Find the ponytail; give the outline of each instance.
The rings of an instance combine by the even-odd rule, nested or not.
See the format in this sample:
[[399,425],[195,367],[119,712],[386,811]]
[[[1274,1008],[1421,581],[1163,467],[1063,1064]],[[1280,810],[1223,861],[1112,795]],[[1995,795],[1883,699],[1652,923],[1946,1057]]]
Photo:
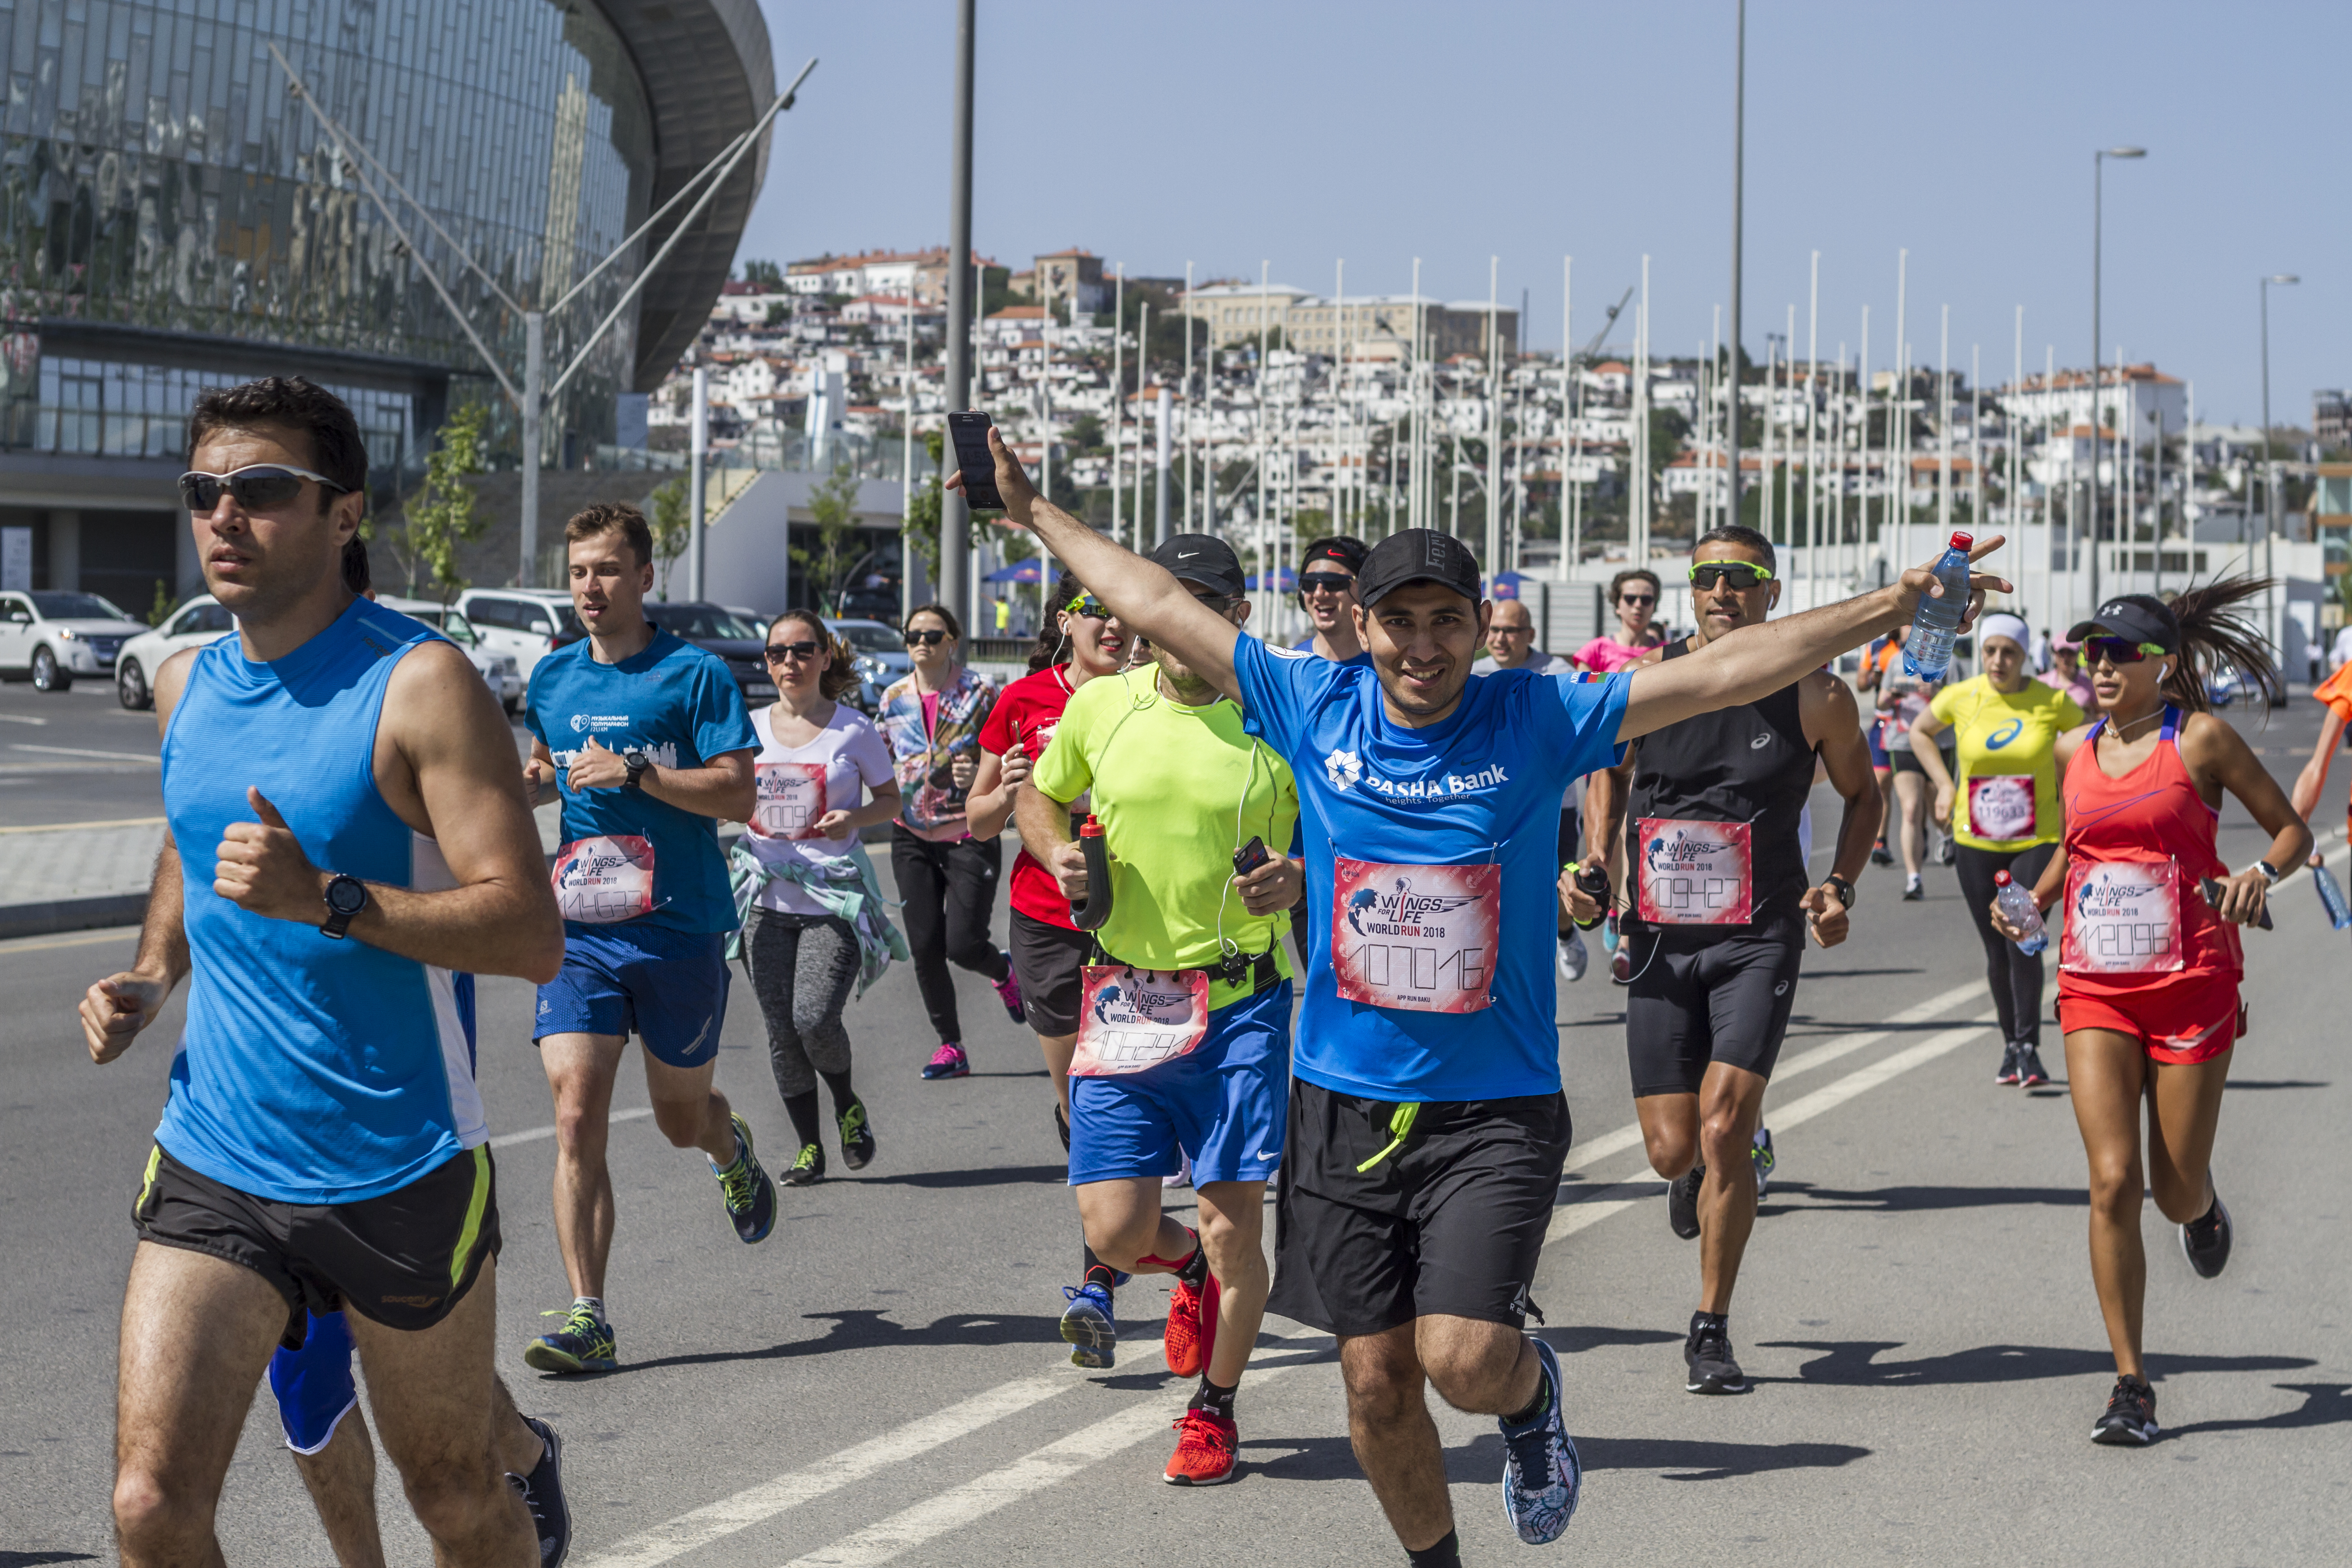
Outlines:
[[2262,691],[2271,706],[2286,700],[2285,686],[2270,644],[2258,626],[2239,611],[2239,605],[2267,594],[2273,583],[2270,578],[2240,575],[2215,581],[2178,594],[2169,606],[2180,627],[2180,652],[2163,690],[2168,700],[2188,711],[2206,711],[2210,681],[2224,668],[2235,668]]

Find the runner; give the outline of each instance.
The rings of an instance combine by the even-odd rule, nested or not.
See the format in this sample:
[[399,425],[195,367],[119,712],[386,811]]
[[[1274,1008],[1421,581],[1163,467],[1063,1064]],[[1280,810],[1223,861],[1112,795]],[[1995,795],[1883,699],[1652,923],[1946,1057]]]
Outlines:
[[1579,668],[1600,673],[1612,673],[1631,667],[1664,643],[1664,634],[1652,624],[1659,605],[1662,589],[1658,575],[1646,568],[1632,568],[1614,574],[1609,586],[1608,600],[1619,621],[1620,636],[1596,636],[1570,658]]
[[[1580,1479],[1552,1350],[1524,1333],[1528,1291],[1555,1205],[1570,1129],[1559,1087],[1553,970],[1542,940],[1553,901],[1559,791],[1562,778],[1614,763],[1617,744],[1701,711],[1762,699],[1909,616],[1934,579],[1921,568],[1878,593],[1759,626],[1687,657],[1591,684],[1510,672],[1472,680],[1468,668],[1486,627],[1476,562],[1458,541],[1429,530],[1400,530],[1374,546],[1359,578],[1358,629],[1375,662],[1369,671],[1267,648],[1203,605],[1178,580],[1041,500],[993,432],[997,485],[1013,524],[1030,528],[1122,617],[1215,688],[1245,703],[1244,726],[1291,763],[1302,803],[1314,940],[1280,1178],[1276,1310],[1339,1336],[1354,1446],[1402,1544],[1425,1568],[1458,1563],[1443,1451],[1423,1400],[1427,1383],[1457,1408],[1497,1415],[1505,1449],[1505,1503],[1523,1541],[1555,1541],[1572,1515]],[[2008,585],[1979,577],[1973,594]]]
[[[1545,653],[1535,647],[1536,630],[1532,615],[1523,600],[1505,599],[1495,602],[1486,636],[1486,651],[1471,665],[1473,675],[1486,675],[1507,669],[1523,669],[1538,676],[1574,675],[1577,666],[1566,657]],[[1578,776],[1568,783],[1561,798],[1557,855],[1562,874],[1579,862],[1581,844],[1580,800],[1588,786],[1585,779]],[[1573,921],[1563,893],[1559,910],[1556,946],[1558,968],[1561,978],[1571,983],[1581,980],[1589,965],[1589,952]]]
[[[2204,711],[2207,679],[2225,666],[2242,670],[2274,702],[2283,689],[2266,639],[2232,608],[2268,593],[2269,580],[2237,577],[2181,593],[2170,605],[2139,594],[2111,599],[2068,634],[2081,642],[2105,717],[2058,742],[2057,763],[2064,771],[2066,837],[2032,891],[2045,914],[2063,902],[2058,1004],[2072,1099],[2089,1162],[2091,1269],[2119,1376],[2092,1439],[2108,1445],[2147,1445],[2159,1434],[2141,1347],[2147,1265],[2139,1230],[2143,1184],[2179,1232],[2181,1251],[2200,1278],[2218,1277],[2230,1258],[2233,1229],[2209,1168],[2234,1040],[2246,1030],[2238,926],[2261,921],[2270,884],[2310,852],[2312,835],[2237,731]],[[2215,849],[2215,829],[2223,794],[2235,796],[2273,840],[2261,863],[2233,876]],[[2149,1126],[2144,1157],[2139,1127],[2144,1100]],[[2003,914],[1994,917],[2004,936],[2020,936]]]
[[438,1556],[454,1564],[517,1564],[536,1557],[530,1517],[501,1477],[493,1428],[498,1219],[493,1160],[455,1010],[453,970],[545,978],[561,962],[561,931],[531,825],[513,784],[511,732],[470,663],[436,633],[351,593],[341,563],[364,510],[368,456],[349,408],[303,378],[272,378],[201,393],[192,412],[183,493],[209,590],[238,617],[238,637],[173,657],[154,679],[167,829],[135,964],[90,986],[79,1011],[93,1061],[115,1060],[155,1018],[182,976],[193,978],[171,1089],[132,1214],[140,1238],[123,1302],[113,1514],[126,1564],[220,1561],[213,1513],[254,1392],[276,1344],[302,1344],[310,1313],[345,1309],[390,1455]]
[[[1287,767],[1246,732],[1238,709],[1165,645],[1153,668],[1096,679],[1073,694],[1017,807],[1024,842],[1050,868],[1072,905],[1109,896],[1108,916],[1094,928],[1070,1090],[1070,1176],[1095,1261],[1064,1320],[1064,1336],[1083,1347],[1097,1319],[1106,1353],[1114,1331],[1108,1293],[1114,1269],[1175,1275],[1163,1340],[1170,1372],[1201,1378],[1163,1479],[1174,1485],[1212,1485],[1230,1479],[1236,1458],[1234,1397],[1265,1307],[1269,1276],[1262,1242],[1265,1181],[1282,1154],[1290,1040],[1291,972],[1279,940],[1304,877],[1297,860],[1267,847],[1289,843],[1297,819],[1297,792]],[[1250,611],[1240,560],[1223,540],[1184,533],[1160,544],[1151,556],[1223,625],[1242,626]],[[1191,1161],[1201,1228],[1192,1233],[1162,1209],[1160,1177],[1181,1150]],[[1082,795],[1108,857],[1111,887],[1095,889],[1069,819]]]
[[[1134,637],[1070,573],[1062,574],[1050,600],[1060,607],[1029,658],[1031,674],[1007,685],[980,734],[981,760],[970,803],[969,822],[975,837],[995,839],[1013,817],[1017,799],[1052,741],[1072,693],[1095,679],[1118,673],[1127,664]],[[1068,900],[1051,873],[1024,847],[1016,857],[1009,888],[1011,952],[1030,1026],[1036,1034],[1055,1090],[1054,1125],[1067,1155],[1070,1145],[1068,1072],[1078,1035],[1084,969],[1093,939],[1075,927]],[[1081,1283],[1063,1289],[1069,1304],[1061,1323],[1073,1364],[1090,1369],[1108,1368],[1115,1363],[1116,1329],[1109,1294],[1129,1277],[1115,1270],[1097,1271],[1101,1260],[1082,1240]]]
[[909,614],[903,631],[913,669],[883,693],[877,722],[891,750],[902,792],[902,812],[893,824],[891,858],[919,990],[940,1043],[921,1073],[926,1080],[965,1078],[970,1071],[950,963],[979,973],[992,983],[1013,1024],[1025,1022],[1025,1010],[1009,953],[995,948],[989,934],[1002,861],[1002,844],[996,837],[975,837],[968,831],[967,795],[978,778],[978,738],[997,698],[996,687],[961,664],[960,623],[946,606],[929,604]]
[[[1874,718],[1864,725],[1875,780],[1882,793],[1879,825],[1870,857],[1871,865],[1892,866],[1895,858],[1886,841],[1886,827],[1893,810],[1893,761],[1885,748],[1886,722],[1883,718]],[[1856,683],[1857,690],[1874,695],[1882,687],[1887,671],[1898,659],[1909,629],[1906,626],[1898,627],[1887,637],[1873,642],[1863,654]]]
[[[1958,843],[1957,879],[1985,951],[1988,980],[2005,1043],[1996,1082],[2032,1088],[2049,1082],[2039,1052],[2044,970],[2041,954],[2027,955],[1991,925],[1998,872],[2006,870],[2017,886],[2033,888],[2063,837],[2064,826],[2054,750],[2058,736],[2084,723],[2085,716],[2070,697],[2026,674],[2028,627],[2014,615],[1988,614],[1979,621],[1977,640],[1985,674],[1943,689],[1913,727],[1916,757],[1934,790],[1933,820],[1947,825]],[[1943,762],[1940,735],[1956,737],[1958,781]]]
[[2098,716],[2097,700],[2092,684],[2080,667],[2080,645],[2071,640],[2057,640],[2052,646],[2052,667],[2036,678],[2042,683],[2064,693],[2073,700],[2087,719]]
[[729,857],[741,931],[729,942],[729,957],[741,956],[766,1024],[772,1068],[799,1148],[782,1184],[803,1187],[822,1180],[827,1168],[819,1132],[816,1087],[821,1076],[831,1097],[844,1163],[852,1170],[865,1169],[877,1152],[871,1119],[851,1081],[851,1042],[841,1016],[854,988],[859,996],[908,948],[894,926],[859,830],[894,819],[900,799],[887,749],[872,722],[840,700],[860,683],[853,654],[814,612],[790,609],[769,625],[763,655],[779,693],[775,702],[751,716],[760,747],[754,764],[760,803]]
[[774,1222],[775,1185],[756,1157],[750,1128],[713,1082],[730,982],[724,951],[738,922],[715,830],[718,819],[750,821],[757,806],[752,754],[759,742],[725,662],[648,621],[644,602],[654,577],[650,528],[635,507],[600,502],[575,514],[564,528],[572,602],[589,637],[546,656],[533,672],[524,717],[535,741],[523,777],[533,805],[553,790],[562,799],[562,844],[553,878],[566,923],[562,973],[540,989],[533,1033],[553,1098],[558,1137],[553,1196],[556,1237],[574,1296],[558,1330],[531,1341],[522,1359],[537,1371],[560,1373],[613,1370],[618,1360],[604,1289],[617,1210],[605,1155],[611,1098],[628,1037],[638,1037],[655,1122],[673,1146],[705,1153],[736,1235],[746,1244],[763,1241]]
[[[1824,950],[1842,942],[1877,817],[1877,795],[1852,690],[1835,676],[1818,668],[1753,702],[1685,718],[1641,738],[1625,762],[1600,777],[1594,833],[1605,842],[1625,837],[1635,891],[1621,921],[1621,945],[1634,965],[1627,1005],[1627,1047],[1637,1115],[1653,1168],[1668,1181],[1668,1220],[1677,1237],[1700,1239],[1701,1292],[1683,1345],[1688,1393],[1727,1395],[1748,1391],[1731,1346],[1727,1320],[1734,1288],[1774,1154],[1762,1104],[1793,1007],[1807,930]],[[1774,548],[1758,531],[1727,524],[1698,537],[1689,574],[1699,630],[1635,667],[1649,669],[1697,653],[1732,631],[1763,625],[1780,595]],[[1799,828],[1819,762],[1844,805],[1832,868],[1814,885]],[[1570,883],[1576,914],[1588,921],[1599,912],[1591,898]]]
[[1887,814],[1891,825],[1896,826],[1906,876],[1904,901],[1917,901],[1925,898],[1922,866],[1928,847],[1927,776],[1916,757],[1911,726],[1924,714],[1943,684],[1921,681],[1905,672],[1898,655],[1890,658],[1878,684],[1876,701],[1883,749],[1890,758],[1894,804]]
[[1354,585],[1369,548],[1361,540],[1343,535],[1315,540],[1300,553],[1297,582],[1299,602],[1311,625],[1311,633],[1292,647],[1339,664],[1369,662],[1356,631],[1353,613],[1356,605]]
[[[2337,663],[2329,676],[2316,686],[2310,695],[2324,706],[2321,727],[2312,753],[2291,791],[2291,802],[2297,815],[2311,822],[2325,787],[2333,755],[2347,733],[2347,721],[2352,721],[2352,675],[2345,663]],[[2324,864],[2324,858],[2315,847],[2309,862],[2314,868]],[[2347,836],[2352,836],[2352,803],[2347,803]]]

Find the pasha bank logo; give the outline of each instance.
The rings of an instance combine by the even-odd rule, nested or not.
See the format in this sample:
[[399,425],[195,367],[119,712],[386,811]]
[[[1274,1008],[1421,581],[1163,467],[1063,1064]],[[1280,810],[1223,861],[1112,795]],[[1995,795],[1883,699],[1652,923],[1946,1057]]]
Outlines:
[[1355,752],[1348,750],[1335,750],[1327,756],[1324,763],[1328,778],[1334,791],[1345,792],[1357,783],[1362,775],[1362,761]]

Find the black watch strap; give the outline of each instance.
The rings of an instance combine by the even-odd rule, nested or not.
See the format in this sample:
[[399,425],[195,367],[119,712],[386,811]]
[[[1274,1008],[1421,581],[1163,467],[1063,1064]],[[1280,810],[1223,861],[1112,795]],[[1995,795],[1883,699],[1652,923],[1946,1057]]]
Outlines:
[[330,879],[324,891],[324,900],[329,913],[320,929],[329,939],[344,940],[351,922],[368,906],[369,899],[364,883],[358,879],[340,873]]
[[1830,887],[1839,899],[1843,907],[1850,910],[1854,900],[1855,890],[1853,885],[1841,876],[1832,873],[1824,878],[1824,885]]
[[625,787],[634,790],[642,791],[644,775],[651,766],[651,758],[642,750],[632,750],[623,753],[627,773]]

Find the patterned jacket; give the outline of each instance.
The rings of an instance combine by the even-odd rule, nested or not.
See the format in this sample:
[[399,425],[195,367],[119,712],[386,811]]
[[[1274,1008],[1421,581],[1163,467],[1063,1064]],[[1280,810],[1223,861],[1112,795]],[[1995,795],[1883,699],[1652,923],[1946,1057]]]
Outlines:
[[954,789],[949,765],[958,754],[979,760],[978,737],[999,693],[996,684],[961,667],[951,686],[940,692],[936,733],[927,733],[921,695],[911,674],[889,686],[883,694],[877,721],[893,757],[895,774],[903,796],[899,820],[929,840],[962,837],[967,792]]

